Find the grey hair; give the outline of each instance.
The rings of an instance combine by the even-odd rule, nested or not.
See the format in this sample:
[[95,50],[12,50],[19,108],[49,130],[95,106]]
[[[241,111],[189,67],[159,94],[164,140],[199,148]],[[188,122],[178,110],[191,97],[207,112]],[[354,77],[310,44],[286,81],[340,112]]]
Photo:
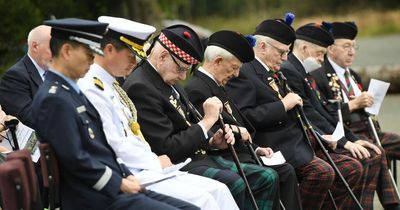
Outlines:
[[204,58],[206,62],[210,62],[216,58],[216,57],[220,56],[226,59],[230,59],[234,57],[234,55],[228,51],[218,46],[210,45],[212,46],[207,46],[207,47],[204,53]]
[[256,42],[255,47],[258,48],[261,43],[264,42],[270,42],[274,40],[274,39],[271,38],[267,36],[259,35],[254,35],[255,39],[256,37]]

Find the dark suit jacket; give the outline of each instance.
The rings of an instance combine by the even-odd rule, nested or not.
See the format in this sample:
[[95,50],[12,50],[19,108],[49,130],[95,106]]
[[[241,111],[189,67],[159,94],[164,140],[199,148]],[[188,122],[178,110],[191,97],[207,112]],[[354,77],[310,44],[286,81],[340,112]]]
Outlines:
[[[213,165],[213,162],[209,159],[207,155],[194,155],[200,149],[209,149],[208,141],[205,137],[201,127],[197,124],[197,120],[194,113],[194,110],[188,107],[188,100],[184,91],[178,85],[174,86],[180,94],[180,98],[186,106],[188,111],[187,113],[188,119],[192,124],[189,126],[184,119],[170,102],[172,87],[166,84],[161,77],[151,65],[146,61],[136,68],[125,81],[123,88],[134,103],[137,109],[138,117],[138,121],[141,127],[142,132],[154,152],[159,155],[165,154],[169,156],[172,162],[176,163],[184,160],[190,156],[193,160],[185,169],[186,170],[199,165]],[[211,132],[208,137],[211,137]]]
[[[287,61],[282,64],[281,68],[281,72],[287,77],[287,81],[292,90],[300,96],[303,100],[303,108],[306,115],[309,120],[313,125],[313,127],[320,130],[325,134],[331,134],[333,133],[338,122],[337,115],[333,115],[334,111],[330,110],[330,108],[327,101],[323,95],[318,96],[316,92],[312,88],[310,77],[306,72],[303,66],[297,58],[292,54],[290,54]],[[349,129],[345,128],[345,136],[352,141],[357,140],[357,138]],[[344,137],[337,142],[339,146],[343,147],[348,140]]]
[[4,74],[2,79],[0,83],[0,103],[3,109],[7,114],[15,116],[22,122],[31,128],[33,126],[31,116],[31,112],[32,102],[33,98],[37,91],[39,86],[43,83],[42,79],[33,63],[29,57],[26,55],[14,65]]
[[312,159],[314,154],[311,146],[304,135],[301,127],[296,118],[295,110],[285,111],[284,106],[279,98],[277,93],[269,84],[272,79],[273,71],[268,72],[256,58],[251,62],[243,64],[238,77],[229,81],[226,88],[228,93],[257,131],[255,137],[254,142],[261,146],[269,146],[275,151],[280,150],[287,161],[295,167],[298,167],[308,162]]
[[[250,134],[254,137],[255,131],[254,127],[250,123],[231,100],[224,90],[220,87],[210,77],[199,71],[195,71],[194,74],[187,84],[185,89],[188,95],[189,99],[202,115],[204,113],[202,105],[207,98],[215,96],[219,98],[223,103],[225,108],[223,110],[222,115],[225,123],[227,124],[236,125],[247,128]],[[241,136],[235,135],[236,141],[235,145],[237,150],[238,156],[241,162],[249,162],[254,163],[254,161],[248,150],[239,140]],[[228,150],[220,154],[227,159],[231,159],[231,155]],[[234,118],[228,113],[225,104],[229,104],[229,106],[232,111]],[[252,144],[253,149],[255,149],[259,146]],[[219,128],[219,126],[217,125],[213,127]]]
[[[321,92],[324,96],[325,98],[330,99],[334,99],[334,93],[331,88],[329,84],[332,75],[336,73],[334,69],[327,58],[326,56],[325,58],[322,67],[312,72],[311,73],[311,74],[315,79],[318,87]],[[344,124],[348,126],[351,125],[352,119],[352,117],[358,119],[362,119],[367,117],[367,115],[363,109],[356,110],[352,114],[349,109],[348,103],[342,103],[342,107],[341,110]],[[361,88],[361,77],[357,74],[351,69],[350,68],[350,73],[353,78],[353,79]],[[342,94],[342,90],[340,86],[339,88],[340,90],[340,94]]]
[[[115,154],[107,142],[103,129],[101,119],[97,111],[83,95],[79,95],[64,79],[52,72],[49,72],[44,83],[39,89],[33,101],[32,108],[32,118],[40,141],[46,141],[52,146],[58,159],[61,178],[60,183],[61,208],[66,210],[79,209],[104,209],[111,204],[120,192],[120,186],[123,177],[130,174],[129,170],[123,165],[117,163]],[[96,190],[95,184],[99,185]]]

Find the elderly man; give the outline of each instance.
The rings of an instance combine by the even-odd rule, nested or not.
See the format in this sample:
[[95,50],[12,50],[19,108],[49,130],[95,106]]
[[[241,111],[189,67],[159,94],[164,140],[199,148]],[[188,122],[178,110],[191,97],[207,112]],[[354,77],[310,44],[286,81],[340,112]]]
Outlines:
[[[357,27],[354,22],[334,22],[332,25],[332,33],[335,40],[334,44],[328,47],[327,54],[327,58],[324,62],[322,67],[311,73],[314,78],[321,93],[326,99],[340,99],[343,103],[341,110],[342,111],[344,124],[350,127],[352,131],[363,139],[368,139],[372,144],[374,137],[368,125],[368,115],[364,110],[365,107],[370,107],[373,103],[373,98],[367,92],[363,92],[360,77],[353,71],[350,68],[355,57],[357,47],[355,39],[358,31]],[[381,160],[381,167],[378,178],[377,193],[385,209],[400,209],[400,200],[396,191],[396,187],[392,181],[389,174],[385,153],[383,153]],[[378,134],[382,141],[382,145],[385,150],[390,156],[399,157],[400,145],[400,138],[397,134],[378,131]],[[335,111],[337,108],[333,108]]]
[[[326,27],[328,24],[323,25],[319,23],[311,23],[302,26],[296,30],[296,39],[294,43],[293,52],[288,56],[288,60],[283,63],[281,67],[281,72],[285,74],[288,79],[287,81],[292,90],[303,98],[303,108],[306,115],[316,130],[323,134],[333,134],[338,120],[336,116],[332,116],[330,111],[325,104],[329,103],[320,95],[313,79],[308,73],[317,68],[323,62],[326,51],[326,47],[330,46],[334,41],[332,36]],[[363,206],[367,208],[371,208],[377,179],[377,173],[380,168],[381,151],[371,143],[362,140],[345,127],[345,137],[339,140],[337,152],[341,154],[345,149],[348,155],[360,160],[365,170],[360,182],[356,184],[359,177],[353,175],[348,177],[347,172],[355,172],[351,165],[338,164],[338,166],[344,166],[345,168],[339,168],[353,189],[355,194]],[[352,209],[356,207],[352,199],[348,195],[339,179],[333,186],[333,191],[343,199],[348,197],[347,202],[343,207]],[[329,154],[334,158],[335,162],[339,162],[341,157],[334,153]],[[325,159],[325,157],[321,152],[317,152],[317,156]],[[371,153],[366,149],[371,149]],[[361,171],[357,173],[361,174]]]
[[49,46],[50,36],[50,26],[40,25],[29,32],[27,43],[28,41],[28,53],[5,73],[0,83],[0,103],[3,107],[6,113],[17,117],[25,124],[30,127],[33,127],[31,116],[31,109],[33,97],[36,93],[39,86],[43,83],[44,77],[47,71],[49,63],[51,59],[51,54]]
[[32,103],[32,116],[36,131],[41,141],[49,142],[58,159],[60,174],[60,191],[61,209],[69,210],[76,209],[179,209],[199,209],[188,203],[150,191],[141,192],[141,187],[137,180],[123,164],[116,157],[105,136],[99,114],[93,106],[81,92],[76,83],[77,80],[85,75],[93,61],[93,51],[102,54],[99,42],[108,24],[100,22],[70,18],[45,21],[46,24],[52,27],[50,44],[53,56],[53,63],[45,81],[39,89]]
[[[146,41],[156,30],[154,27],[125,19],[105,16],[101,16],[98,20],[109,24],[107,33],[103,36],[102,45],[104,56],[96,55],[93,64],[87,74],[78,83],[83,92],[101,115],[104,130],[108,142],[115,152],[116,156],[120,158],[136,177],[149,179],[150,178],[160,179],[165,176],[162,169],[173,165],[166,155],[158,156],[152,152],[150,147],[142,135],[139,127],[135,130],[132,126],[137,123],[137,112],[135,106],[116,81],[116,77],[125,76],[129,74],[131,69],[136,65],[136,55],[144,58],[145,54],[143,47]],[[203,209],[238,209],[226,185],[214,180],[195,175],[187,174],[182,174],[177,177],[169,179],[149,186],[148,189],[187,201],[196,205]]]
[[[308,142],[306,134],[302,127],[297,120],[295,106],[300,106],[304,103],[298,94],[289,92],[283,87],[281,79],[277,77],[276,72],[280,70],[280,65],[286,60],[290,45],[295,39],[295,32],[286,20],[277,19],[273,20],[269,19],[264,21],[258,25],[255,32],[256,44],[254,48],[256,59],[242,66],[239,77],[230,80],[227,84],[227,91],[244,114],[254,126],[257,131],[254,140],[260,146],[270,147],[276,151],[281,151],[286,160],[295,168],[300,185],[300,194],[302,197],[302,205],[304,209],[318,209],[322,208],[325,198],[335,179],[335,174],[333,168],[325,161],[315,156],[312,145]],[[360,176],[362,165],[356,161],[343,157],[343,163],[347,162],[353,166],[354,172],[347,175]],[[338,207],[342,206],[344,199],[340,199],[334,194]],[[330,207],[328,203],[324,208]]]
[[[222,114],[224,121],[232,127],[236,140],[248,141],[244,143],[249,145],[256,132],[252,125],[236,106],[224,90],[224,86],[230,79],[238,76],[241,65],[254,59],[254,53],[252,47],[245,38],[237,32],[229,31],[219,31],[210,36],[207,47],[204,54],[205,60],[202,66],[195,71],[193,76],[189,81],[186,88],[190,101],[202,112],[202,104],[207,98],[215,96],[219,98],[224,105]],[[284,206],[288,209],[301,209],[296,175],[293,167],[289,164],[285,163],[277,166],[266,167],[266,170],[274,169],[279,174],[279,193]],[[240,161],[253,164],[257,163],[249,153],[248,149],[244,147],[242,142],[236,141],[236,147]],[[255,144],[251,145],[257,155],[271,157],[273,152],[270,148],[259,147]],[[222,155],[227,159],[231,159],[229,152],[225,151]],[[279,207],[279,202],[275,202],[276,206],[275,209]]]
[[[158,155],[167,154],[174,164],[190,157],[194,160],[183,169],[191,173],[219,180],[227,185],[240,209],[251,209],[250,201],[245,194],[245,185],[238,174],[233,162],[225,159],[218,155],[209,155],[217,149],[227,149],[227,143],[233,143],[234,139],[231,130],[225,125],[225,137],[221,129],[214,133],[209,131],[218,119],[222,106],[221,101],[215,97],[207,99],[203,104],[204,118],[201,118],[188,99],[184,91],[176,83],[180,80],[185,80],[187,71],[193,66],[202,61],[203,51],[198,35],[190,28],[182,25],[176,25],[161,30],[161,34],[156,38],[148,60],[139,65],[127,79],[123,87],[134,102],[138,110],[138,121],[147,140]],[[276,196],[277,174],[271,170],[265,170],[255,165],[241,164],[246,174],[258,205],[260,209],[271,209]]]

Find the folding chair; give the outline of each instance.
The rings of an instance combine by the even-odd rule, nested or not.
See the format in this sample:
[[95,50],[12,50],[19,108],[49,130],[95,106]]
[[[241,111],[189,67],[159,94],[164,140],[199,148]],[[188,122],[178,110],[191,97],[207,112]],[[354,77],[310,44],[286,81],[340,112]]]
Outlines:
[[31,210],[31,204],[30,185],[28,181],[28,177],[23,160],[19,159],[13,159],[0,164],[0,191],[2,196],[3,202],[2,208],[5,210]]
[[41,156],[40,159],[41,169],[43,180],[43,187],[47,188],[46,196],[48,203],[43,204],[49,207],[49,210],[54,210],[60,207],[59,184],[59,174],[58,163],[54,152],[51,147],[48,143],[40,143],[39,147]]

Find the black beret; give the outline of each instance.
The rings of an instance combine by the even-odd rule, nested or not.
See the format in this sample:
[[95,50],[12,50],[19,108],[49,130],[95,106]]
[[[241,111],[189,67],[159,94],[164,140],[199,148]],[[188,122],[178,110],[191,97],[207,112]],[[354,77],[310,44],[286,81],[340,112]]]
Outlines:
[[200,39],[194,30],[187,26],[183,25],[174,25],[169,27],[162,29],[158,39],[159,43],[164,47],[176,57],[186,64],[196,64],[200,63],[203,59],[203,48]]
[[282,19],[269,19],[260,23],[256,28],[255,35],[260,35],[267,36],[287,45],[291,44],[296,38],[294,29]]
[[302,26],[297,29],[295,33],[296,33],[296,38],[310,42],[325,48],[333,44],[334,42],[333,36],[331,34],[324,26],[319,23],[311,23]]
[[354,40],[358,32],[358,30],[356,24],[353,22],[333,22],[332,25],[332,33],[334,38],[337,39],[347,39]]
[[102,51],[100,49],[100,43],[108,25],[107,23],[101,23],[96,21],[88,20],[73,18],[66,18],[64,19],[60,19],[50,20],[44,21],[44,24],[51,27],[51,36],[58,39],[64,40],[75,41],[86,45],[93,51],[99,54],[102,54]]
[[254,52],[252,48],[246,38],[241,34],[240,33],[226,30],[224,30],[216,32],[209,37],[208,46],[217,46],[222,48],[230,52],[231,53],[243,63],[249,62],[253,60],[254,58]]

